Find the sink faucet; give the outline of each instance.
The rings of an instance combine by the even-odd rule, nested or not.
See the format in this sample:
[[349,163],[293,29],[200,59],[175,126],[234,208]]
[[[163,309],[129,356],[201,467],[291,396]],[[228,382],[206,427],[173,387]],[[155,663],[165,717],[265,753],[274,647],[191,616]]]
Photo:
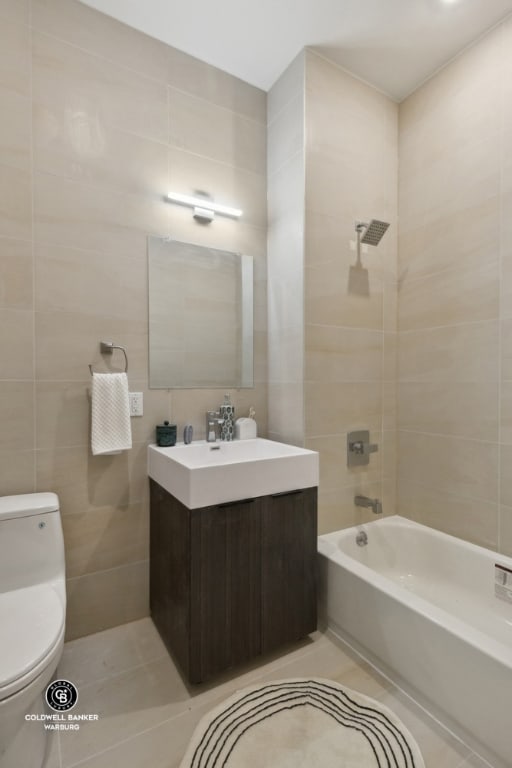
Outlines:
[[368,497],[360,495],[356,495],[354,499],[354,505],[366,508],[371,508],[375,514],[382,514],[382,504],[380,500],[376,498],[372,499]]
[[217,429],[219,425],[223,423],[223,419],[219,417],[221,416],[219,411],[206,411],[206,442],[216,442],[217,438]]

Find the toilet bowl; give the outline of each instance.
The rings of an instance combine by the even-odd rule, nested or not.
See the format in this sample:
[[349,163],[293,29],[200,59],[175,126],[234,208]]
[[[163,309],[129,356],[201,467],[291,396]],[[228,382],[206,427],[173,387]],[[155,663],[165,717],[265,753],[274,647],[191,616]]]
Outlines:
[[26,717],[35,714],[41,714],[45,711],[44,698],[45,689],[52,680],[62,654],[64,640],[66,605],[64,548],[58,498],[54,493],[40,493],[0,498],[0,768],[42,768],[47,746],[47,732],[43,723]]

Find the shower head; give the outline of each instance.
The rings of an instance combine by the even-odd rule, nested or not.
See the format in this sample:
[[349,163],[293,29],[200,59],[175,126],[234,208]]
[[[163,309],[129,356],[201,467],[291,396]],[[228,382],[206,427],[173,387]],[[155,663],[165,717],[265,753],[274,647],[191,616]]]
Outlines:
[[361,238],[361,243],[377,246],[385,233],[389,226],[389,223],[384,222],[372,219],[368,224],[360,222],[356,223],[356,228],[357,232],[361,233],[364,227],[365,231]]

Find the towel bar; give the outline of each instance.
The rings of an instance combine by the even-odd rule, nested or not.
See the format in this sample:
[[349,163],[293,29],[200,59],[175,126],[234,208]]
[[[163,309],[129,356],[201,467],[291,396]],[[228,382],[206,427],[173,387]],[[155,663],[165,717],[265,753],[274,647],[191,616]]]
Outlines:
[[[112,342],[105,342],[101,341],[100,344],[100,350],[101,354],[112,354],[114,349],[117,349],[123,352],[125,359],[125,374],[128,370],[128,360],[126,350],[123,346],[116,345]],[[89,364],[89,367],[91,375],[94,373],[93,368],[93,364]]]

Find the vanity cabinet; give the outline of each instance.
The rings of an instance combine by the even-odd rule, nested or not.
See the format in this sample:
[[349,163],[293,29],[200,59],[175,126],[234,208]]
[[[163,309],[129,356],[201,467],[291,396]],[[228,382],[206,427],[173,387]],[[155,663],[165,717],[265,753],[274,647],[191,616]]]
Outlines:
[[316,629],[317,488],[310,488],[190,510],[154,481],[150,479],[151,499],[150,569],[150,604],[152,618],[167,646],[190,682],[199,683],[227,669],[304,637]]

